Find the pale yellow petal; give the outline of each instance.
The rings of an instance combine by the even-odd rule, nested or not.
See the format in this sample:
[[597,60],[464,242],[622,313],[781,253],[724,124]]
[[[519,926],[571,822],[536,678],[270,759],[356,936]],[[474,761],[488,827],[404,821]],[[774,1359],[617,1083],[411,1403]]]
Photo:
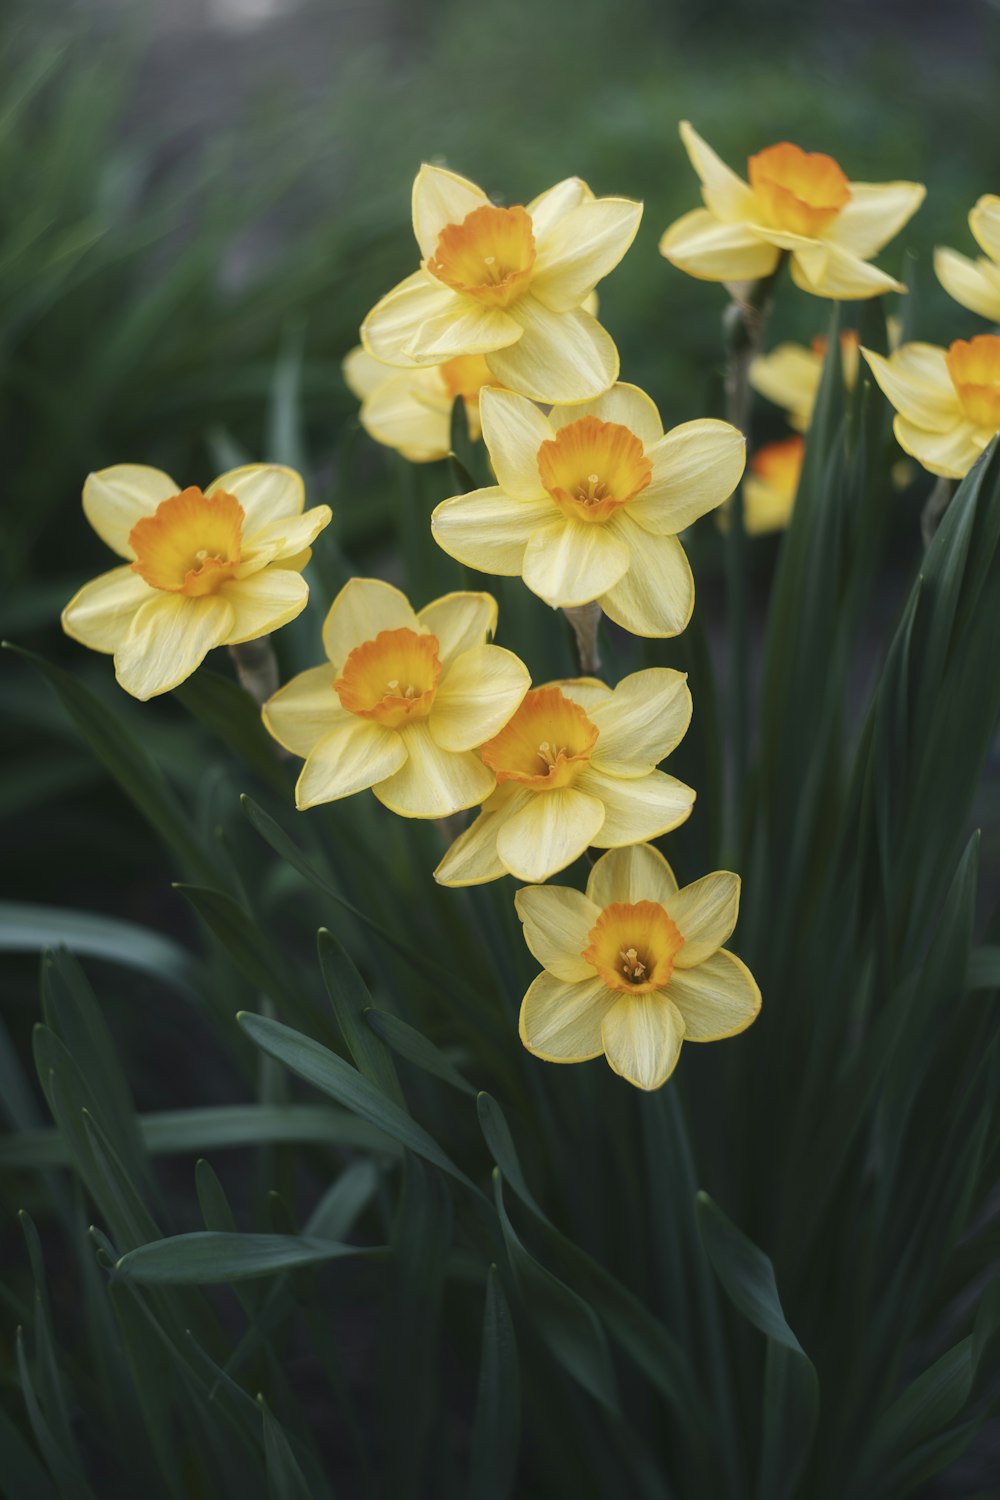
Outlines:
[[992,435],[958,417],[950,431],[933,432],[908,420],[905,416],[898,413],[893,422],[893,432],[901,448],[931,473],[947,478],[962,479],[979,457]]
[[741,882],[738,876],[729,872],[715,872],[679,890],[664,903],[668,914],[686,941],[674,960],[676,968],[688,969],[703,963],[725,943],[734,930],[738,917]]
[[887,358],[867,349],[861,350],[878,385],[897,411],[915,425],[933,432],[948,433],[961,421],[957,394],[948,374],[943,351],[927,345],[906,345]]
[[323,625],[323,643],[329,660],[340,668],[353,648],[366,641],[374,639],[380,632],[403,628],[419,630],[419,621],[402,591],[381,580],[355,577],[349,580],[334,599]]
[[334,686],[338,670],[328,662],[298,674],[282,687],[263,705],[262,716],[267,731],[286,749],[298,756],[306,757],[325,736],[341,723],[355,719],[341,705]]
[[791,273],[793,281],[802,290],[834,300],[864,300],[890,292],[905,293],[905,285],[844,248],[829,241],[809,243],[791,254]]
[[441,748],[453,751],[468,751],[480,746],[500,731],[516,711],[530,686],[530,673],[514,652],[492,645],[474,646],[457,657],[441,680],[428,723],[432,737]]
[[502,350],[522,338],[521,326],[507,310],[453,295],[453,301],[437,313],[425,318],[401,352],[419,365],[438,364],[457,357]]
[[489,487],[445,500],[432,513],[431,526],[434,539],[448,555],[471,567],[501,576],[519,576],[522,572],[525,550],[532,535],[551,519],[556,506],[548,495],[529,501],[516,500],[498,487]]
[[635,238],[643,212],[643,204],[631,200],[608,197],[583,202],[553,225],[540,239],[531,282],[532,293],[553,310],[562,311],[578,307],[595,287],[623,258]]
[[284,568],[267,568],[246,578],[232,580],[220,586],[219,595],[232,605],[234,618],[224,644],[231,645],[260,638],[282,627],[300,614],[308,602],[309,587],[300,573]]
[[753,203],[753,195],[749,185],[727,166],[708,144],[704,141],[688,121],[681,121],[679,127],[680,135],[692,165],[700,180],[705,204],[720,220],[735,221],[749,217]]
[[243,534],[247,541],[271,522],[299,516],[304,508],[305,498],[303,480],[295,470],[283,465],[254,463],[228,471],[212,482],[205,491],[207,496],[219,491],[235,496],[244,511]]
[[229,634],[234,617],[232,605],[219,595],[193,597],[157,591],[136,613],[127,633],[114,652],[115,676],[121,686],[134,697],[145,700],[175,688],[195,671],[209,651],[223,643]]
[[519,1036],[527,1050],[542,1060],[558,1063],[584,1062],[603,1054],[602,1024],[611,1007],[618,1001],[618,995],[607,987],[602,979],[591,977],[585,982],[567,983],[543,971],[534,981],[524,996],[519,1017]]
[[646,637],[671,637],[682,632],[690,619],[694,603],[694,579],[684,550],[676,537],[652,535],[624,517],[612,517],[612,525],[627,539],[632,559],[629,569],[615,585],[601,596],[600,602],[607,616],[634,635]]
[[500,488],[515,499],[535,500],[546,494],[539,472],[537,455],[542,443],[552,440],[554,433],[549,421],[533,402],[515,392],[486,387],[480,393],[480,413],[483,435]]
[[586,889],[587,897],[600,909],[616,903],[634,904],[643,901],[650,901],[666,906],[678,889],[672,869],[663,855],[650,844],[636,843],[609,850],[597,860],[590,873]]
[[127,564],[100,575],[83,586],[63,609],[61,617],[62,628],[70,637],[93,650],[111,654],[125,637],[135,613],[157,593]]
[[83,509],[89,523],[105,543],[121,556],[130,560],[136,556],[128,540],[131,530],[140,519],[153,514],[161,502],[179,493],[180,486],[164,471],[142,465],[120,464],[88,475],[83,488]]
[[1000,267],[982,256],[974,261],[948,248],[938,247],[934,253],[934,269],[938,279],[948,294],[963,306],[995,323],[1000,322]]
[[918,210],[926,195],[926,188],[921,184],[904,180],[884,183],[868,183],[854,182],[850,184],[851,197],[824,233],[824,237],[843,247],[864,260],[876,255],[902,228]]
[[488,593],[475,591],[456,591],[437,599],[418,611],[417,617],[421,627],[435,636],[439,644],[438,655],[444,669],[457,656],[473,647],[484,644],[495,632],[498,613],[497,601]]
[[507,870],[521,880],[539,883],[546,880],[580,856],[591,843],[603,823],[604,809],[600,800],[574,787],[534,793],[522,809],[506,817],[497,833],[497,851]]
[[720,949],[694,968],[675,967],[665,993],[683,1018],[685,1038],[693,1042],[712,1041],[735,1035],[744,1030],[754,1021],[761,1007],[760,991],[750,972],[737,956],[725,949]]
[[249,535],[245,530],[239,576],[258,570],[254,564],[259,561],[261,566],[271,562],[288,562],[309,550],[313,541],[333,518],[329,505],[318,505],[299,515],[288,515],[276,518]]
[[430,462],[447,456],[451,447],[451,417],[453,400],[445,386],[437,366],[418,369],[391,369],[381,366],[386,376],[363,402],[359,415],[363,427],[374,440],[399,452],[411,462]]
[[575,177],[565,179],[539,195],[526,206],[532,219],[533,231],[537,244],[568,214],[584,202],[593,201],[594,195],[584,180]]
[[434,871],[434,879],[440,884],[450,887],[459,887],[482,884],[505,876],[508,872],[497,851],[497,834],[507,816],[513,816],[528,803],[532,793],[520,790],[502,799],[497,807],[486,807],[454,841]]
[[374,358],[388,365],[406,367],[438,363],[436,358],[416,358],[406,352],[418,336],[421,328],[428,321],[452,310],[461,311],[462,301],[459,295],[424,271],[418,270],[386,294],[370,312],[361,327],[360,334],[364,350]]
[[706,208],[691,211],[674,222],[665,232],[659,242],[659,253],[679,269],[697,278],[712,281],[753,281],[771,274],[777,267],[780,257],[780,249],[741,223],[723,221]]
[[353,715],[346,715],[315,744],[308,755],[296,785],[296,805],[301,811],[319,804],[337,800],[367,789],[393,775],[407,759],[407,751],[400,733]]
[[459,224],[472,212],[490,202],[487,196],[476,184],[461,176],[436,166],[424,163],[421,167],[414,181],[412,193],[412,215],[414,231],[423,258],[430,258],[434,255],[441,232],[448,224]]
[[341,369],[346,383],[351,391],[360,401],[364,401],[367,397],[396,372],[393,367],[388,366],[377,360],[367,353],[362,346],[358,345],[351,349],[342,361]]
[[734,426],[721,420],[703,418],[684,423],[669,432],[646,453],[653,467],[650,483],[628,506],[628,516],[648,531],[660,535],[673,535],[685,529],[701,516],[722,504],[733,493],[743,473],[746,459],[746,442],[743,434]]
[[543,685],[558,687],[568,698],[577,703],[589,714],[594,706],[609,699],[613,690],[608,685],[595,678],[576,678],[572,679],[558,679]]
[[602,1026],[602,1043],[609,1064],[614,1071],[638,1088],[648,1091],[659,1088],[669,1077],[676,1065],[685,1035],[684,1022],[679,1011],[660,991],[641,995],[621,994],[605,1017]]
[[789,413],[795,426],[802,432],[808,427],[822,375],[822,357],[813,350],[794,343],[784,343],[777,346],[767,354],[756,357],[751,363],[749,377],[753,389]]
[[607,526],[583,521],[558,513],[531,534],[524,552],[522,575],[526,586],[552,606],[567,607],[588,603],[606,594],[629,569],[631,559],[628,544]]
[[1000,197],[992,194],[985,194],[977,201],[969,215],[969,226],[979,245],[994,262],[1000,262]]
[[591,765],[577,778],[576,787],[601,801],[606,815],[599,831],[591,841],[595,847],[608,848],[643,842],[660,836],[677,827],[689,817],[695,800],[695,791],[662,771],[653,771],[642,777],[625,779],[611,776]]
[[624,426],[637,436],[647,449],[663,438],[663,426],[658,409],[650,397],[638,387],[629,383],[617,382],[607,391],[592,401],[566,406],[553,407],[548,419],[553,429],[557,430],[584,417],[593,416],[603,422],[615,423]]
[[[763,535],[782,529],[788,525],[794,506],[796,495],[796,489],[774,484],[755,474],[748,472],[743,483],[743,517],[744,529],[748,535]],[[729,518],[727,514],[720,517],[720,524],[726,524]]]
[[600,908],[579,891],[568,887],[528,886],[515,893],[515,906],[523,927],[526,944],[532,953],[549,973],[561,980],[578,982],[593,979],[595,970],[581,955],[590,943],[590,932],[601,915]]
[[517,344],[490,354],[487,360],[490,369],[500,383],[530,398],[547,404],[590,400],[605,390],[617,379],[619,368],[618,352],[612,339],[597,320],[582,310],[555,313],[529,294],[511,306],[510,310],[524,331]]
[[375,794],[383,804],[401,816],[423,819],[447,817],[459,811],[480,805],[495,788],[495,776],[475,752],[454,753],[436,744],[426,721],[418,721],[399,731],[407,752],[407,760],[396,773],[374,787]]
[[611,695],[589,711],[593,722],[599,727],[599,737],[592,752],[591,765],[621,778],[646,775],[678,745],[688,729],[692,712],[692,701],[685,674],[673,669],[649,668],[629,675],[620,681]]

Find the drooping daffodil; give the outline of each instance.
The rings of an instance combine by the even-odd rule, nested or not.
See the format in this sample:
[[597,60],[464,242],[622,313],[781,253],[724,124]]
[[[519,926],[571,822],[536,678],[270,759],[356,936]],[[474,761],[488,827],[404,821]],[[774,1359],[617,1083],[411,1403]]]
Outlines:
[[923,343],[907,343],[886,358],[865,348],[861,350],[877,382],[897,412],[892,427],[900,446],[932,474],[953,479],[963,478],[1000,428],[1000,336],[980,335],[968,341],[956,339],[947,349]]

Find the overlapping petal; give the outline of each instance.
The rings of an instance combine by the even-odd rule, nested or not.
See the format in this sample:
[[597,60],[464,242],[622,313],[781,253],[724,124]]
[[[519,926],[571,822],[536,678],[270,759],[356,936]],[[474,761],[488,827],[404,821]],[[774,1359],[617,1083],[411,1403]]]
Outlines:
[[526,586],[552,606],[570,607],[587,603],[602,596],[624,576],[630,566],[631,556],[627,543],[609,527],[585,522],[557,513],[531,533],[523,554],[522,574]]
[[854,182],[850,184],[851,197],[825,232],[828,239],[864,260],[876,255],[905,225],[921,206],[926,195],[926,188],[922,184],[904,181],[877,184]]
[[842,247],[825,240],[796,250],[791,256],[791,273],[793,281],[803,290],[835,300],[863,300],[889,292],[906,292],[905,285]]
[[399,731],[397,736],[405,746],[406,760],[395,773],[373,787],[375,794],[384,805],[401,816],[421,819],[446,817],[456,812],[481,804],[494,788],[495,778],[477,754],[471,752],[457,753],[441,748],[434,740],[427,721],[417,721]]
[[953,429],[959,416],[958,398],[946,367],[944,350],[929,345],[908,344],[887,358],[867,349],[861,351],[881,389],[899,413],[916,426],[937,433],[946,433]]
[[176,687],[196,670],[208,652],[226,641],[233,624],[235,611],[229,601],[218,594],[192,598],[177,594],[155,591],[136,613],[126,634],[115,650],[114,660],[116,677],[120,685],[133,696],[144,701]]
[[995,323],[1000,322],[1000,267],[981,256],[975,261],[948,248],[940,247],[934,251],[934,269],[938,279],[948,294],[963,306]]
[[537,457],[540,446],[553,438],[553,426],[532,401],[514,392],[487,387],[482,390],[480,397],[480,413],[484,439],[500,488],[514,499],[531,501],[547,495],[540,477]]
[[642,216],[642,204],[627,199],[601,198],[583,202],[555,222],[540,239],[532,279],[532,293],[551,309],[561,311],[578,308],[597,283],[619,263],[633,242]]
[[694,580],[685,552],[675,536],[649,534],[627,515],[613,517],[610,523],[627,543],[637,562],[600,598],[601,605],[608,617],[633,634],[645,637],[671,637],[683,631],[690,619],[694,604]]
[[638,1088],[649,1091],[660,1088],[676,1067],[685,1033],[684,1021],[679,1010],[659,992],[639,995],[622,995],[609,1010],[602,1023],[602,1045],[609,1064],[614,1071]]
[[679,132],[690,161],[701,183],[702,194],[707,207],[720,219],[733,221],[746,218],[752,212],[753,196],[749,185],[726,165],[686,119],[679,124]]
[[275,566],[224,584],[219,588],[219,596],[232,605],[233,619],[225,644],[234,645],[259,638],[285,625],[300,614],[308,602],[308,586],[300,572]]
[[343,708],[334,688],[338,670],[327,662],[296,675],[267,701],[262,710],[265,725],[271,735],[286,749],[296,755],[306,758],[324,736],[330,733],[335,726],[352,718]]
[[433,256],[442,230],[452,223],[460,223],[468,214],[490,202],[486,194],[475,184],[460,175],[429,164],[423,164],[415,179],[412,192],[412,213],[414,232],[422,255],[425,259]]
[[434,510],[431,520],[433,537],[447,554],[468,566],[502,576],[519,576],[522,572],[525,550],[533,534],[552,517],[555,506],[547,493],[534,500],[514,500],[497,486],[481,489],[445,500]]
[[619,997],[598,977],[582,983],[567,983],[544,971],[533,981],[522,1002],[519,1021],[519,1035],[524,1046],[534,1055],[546,1061],[561,1063],[581,1062],[600,1056],[604,1049],[601,1025]]
[[488,354],[488,365],[500,383],[542,403],[581,402],[597,396],[618,378],[619,354],[611,337],[593,316],[580,309],[556,313],[530,294],[513,303],[508,311],[522,332],[518,341]]
[[433,601],[416,613],[420,627],[434,635],[439,643],[438,655],[444,669],[461,653],[485,642],[496,630],[498,611],[496,600],[489,594],[476,591],[456,591]]
[[550,974],[561,980],[577,982],[591,980],[595,970],[581,955],[589,945],[590,930],[599,919],[601,909],[585,895],[569,887],[529,886],[518,891],[515,896],[515,905],[523,927],[526,944],[535,957]]
[[650,840],[675,829],[690,816],[696,795],[693,789],[661,771],[653,771],[642,777],[627,779],[611,776],[591,765],[580,774],[574,788],[599,800],[604,810],[604,819],[590,841],[595,847],[607,848]]
[[684,938],[684,945],[674,958],[675,967],[686,969],[703,963],[726,942],[734,930],[739,912],[740,878],[729,872],[715,872],[679,890],[663,903],[668,914]]
[[429,721],[430,732],[438,747],[454,752],[468,751],[482,744],[498,732],[512,716],[530,687],[530,674],[518,657],[503,648],[484,644],[470,648],[456,657],[440,682]]
[[964,477],[983,451],[989,439],[988,435],[968,421],[958,421],[950,431],[936,432],[917,425],[898,413],[893,422],[893,432],[900,447],[932,473],[946,478],[959,479]]
[[323,625],[323,643],[329,660],[339,667],[356,646],[377,636],[379,632],[403,628],[419,631],[419,622],[405,595],[393,586],[380,580],[365,578],[352,578],[344,586],[333,601]]
[[542,882],[580,856],[595,839],[604,821],[605,809],[600,797],[588,794],[580,784],[532,796],[520,809],[505,816],[496,835],[497,852],[507,871],[526,882]]
[[138,521],[153,513],[161,502],[179,493],[180,487],[169,475],[160,470],[143,465],[119,464],[88,475],[83,488],[83,509],[89,523],[105,543],[120,556],[131,560],[136,556],[127,538]]
[[969,215],[970,228],[979,245],[995,263],[1000,263],[1000,195],[986,194],[977,201]]
[[707,208],[692,210],[674,222],[663,234],[659,243],[660,254],[679,269],[699,279],[731,282],[754,281],[772,274],[778,266],[780,249],[739,221],[723,221]]
[[154,590],[129,566],[122,566],[100,575],[83,586],[64,608],[61,618],[62,628],[71,637],[91,649],[111,654],[124,638],[138,609],[154,595]]
[[652,399],[640,388],[626,382],[616,382],[609,390],[593,400],[570,406],[555,406],[547,418],[554,431],[587,416],[593,416],[602,422],[615,423],[626,427],[638,437],[648,450],[663,437],[663,424],[658,410]]
[[720,505],[733,493],[743,474],[746,458],[746,440],[736,427],[724,421],[706,418],[690,421],[672,429],[646,452],[653,466],[650,484],[630,503],[629,514],[644,529],[659,535],[673,535],[685,529],[701,516]]
[[279,464],[248,464],[228,471],[212,482],[204,492],[208,497],[219,491],[235,496],[244,512],[243,535],[249,544],[257,531],[278,519],[299,516],[304,509],[305,498],[302,478],[295,470]]
[[630,778],[646,775],[677,747],[689,727],[692,711],[692,701],[685,674],[666,668],[651,668],[633,673],[622,680],[608,697],[589,710],[590,717],[600,731],[590,762],[595,768],[615,776]]
[[714,1041],[738,1034],[753,1022],[761,1007],[760,991],[750,972],[737,956],[725,949],[721,949],[697,965],[686,968],[676,967],[665,992],[683,1019],[685,1039],[694,1042]]
[[400,734],[353,715],[344,715],[313,747],[306,760],[296,786],[296,806],[301,810],[352,795],[392,776],[407,760],[407,749]]
[[500,878],[508,872],[497,850],[497,832],[507,818],[515,816],[530,801],[530,794],[520,789],[506,795],[507,789],[501,787],[484,809],[452,844],[434,871],[434,879],[444,886],[457,887],[481,884]]
[[609,850],[596,861],[588,879],[586,891],[588,899],[601,909],[616,903],[634,904],[641,901],[652,901],[664,906],[677,892],[677,883],[670,865],[662,854],[650,844],[638,843]]

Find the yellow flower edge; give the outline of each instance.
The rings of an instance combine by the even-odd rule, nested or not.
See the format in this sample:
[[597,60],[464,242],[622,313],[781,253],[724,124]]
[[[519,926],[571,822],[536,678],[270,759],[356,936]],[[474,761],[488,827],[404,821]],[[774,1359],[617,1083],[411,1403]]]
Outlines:
[[955,340],[948,349],[920,342],[906,343],[887,357],[866,349],[861,351],[882,391],[896,410],[892,429],[901,448],[936,476],[961,480],[1000,429],[1000,337],[980,334],[971,340]]
[[965,307],[995,323],[1000,323],[1000,196],[982,195],[969,214],[969,227],[984,254],[974,260],[947,247],[937,247],[934,253],[934,269],[940,283],[952,298]]

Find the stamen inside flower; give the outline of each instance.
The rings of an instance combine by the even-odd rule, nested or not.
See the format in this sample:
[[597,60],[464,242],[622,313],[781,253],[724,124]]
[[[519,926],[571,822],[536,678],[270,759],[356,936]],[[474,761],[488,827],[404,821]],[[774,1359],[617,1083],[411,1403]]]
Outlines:
[[342,706],[350,712],[389,728],[400,728],[408,722],[427,717],[431,712],[441,671],[438,640],[435,636],[401,628],[380,632],[374,639],[363,643],[350,652],[334,685]]
[[201,597],[215,592],[223,582],[234,577],[241,557],[244,510],[233,496],[219,490],[206,497],[198,487],[190,487],[159,504],[154,514],[137,522],[130,532],[129,542],[136,556],[131,566],[150,586],[164,591]]
[[449,224],[441,231],[434,255],[427,261],[427,271],[454,290],[495,306],[507,306],[526,290],[536,255],[532,220],[525,208],[518,206],[507,208],[485,205],[472,211],[460,224]]
[[946,364],[964,414],[976,425],[992,431],[1000,429],[1000,336],[979,335],[968,341],[956,340],[950,346],[946,355]]
[[610,988],[639,995],[664,988],[671,978],[676,955],[683,946],[683,937],[662,906],[652,901],[642,901],[635,903],[614,903],[605,908],[589,935],[589,945],[580,955],[595,968]]
[[615,511],[630,501],[651,482],[652,466],[639,439],[625,426],[588,416],[560,428],[554,439],[543,442],[536,453],[541,483],[565,513],[588,522],[604,522]]
[[849,181],[837,162],[824,153],[808,153],[792,143],[782,142],[749,157],[748,174],[760,220],[765,226],[805,236],[815,236],[831,224],[852,196]]
[[498,783],[512,781],[536,790],[549,790],[570,785],[584,764],[588,761],[599,732],[584,710],[555,687],[530,690],[514,716],[500,733],[480,747],[481,758],[496,774]]

